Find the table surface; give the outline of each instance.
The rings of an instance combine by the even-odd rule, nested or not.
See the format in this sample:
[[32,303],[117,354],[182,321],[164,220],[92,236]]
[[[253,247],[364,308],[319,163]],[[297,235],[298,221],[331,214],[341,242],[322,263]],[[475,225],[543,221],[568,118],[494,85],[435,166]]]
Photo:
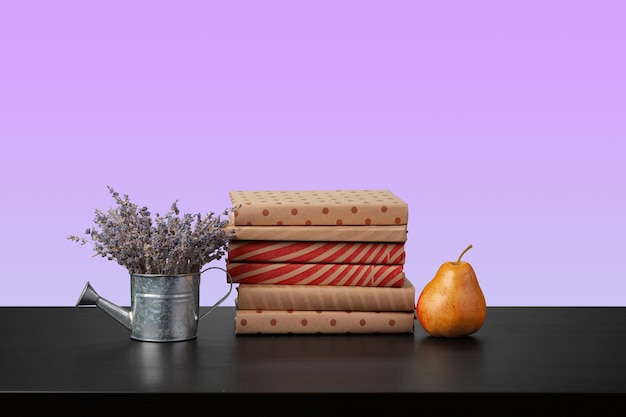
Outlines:
[[130,332],[96,307],[0,307],[0,400],[21,401],[26,394],[50,399],[50,394],[72,394],[75,400],[81,394],[105,394],[129,397],[133,395],[158,394],[173,396],[177,394],[200,394],[217,398],[215,394],[237,394],[227,399],[264,394],[307,394],[369,394],[368,399],[393,394],[400,398],[431,398],[425,394],[450,394],[461,396],[476,394],[560,394],[567,394],[569,403],[588,397],[596,404],[605,404],[605,412],[623,407],[626,390],[626,307],[490,307],[483,327],[471,337],[459,339],[442,339],[429,337],[416,321],[415,334],[342,335],[234,335],[234,307],[220,307],[200,321],[197,340],[169,343],[140,342],[130,339]]

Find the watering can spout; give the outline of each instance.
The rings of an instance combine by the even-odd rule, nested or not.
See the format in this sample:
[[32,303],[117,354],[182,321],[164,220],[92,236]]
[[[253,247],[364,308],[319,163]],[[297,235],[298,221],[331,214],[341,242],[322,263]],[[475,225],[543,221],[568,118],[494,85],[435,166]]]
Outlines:
[[88,306],[95,305],[113,318],[129,330],[132,330],[132,323],[131,312],[99,296],[88,281],[80,296],[76,306]]

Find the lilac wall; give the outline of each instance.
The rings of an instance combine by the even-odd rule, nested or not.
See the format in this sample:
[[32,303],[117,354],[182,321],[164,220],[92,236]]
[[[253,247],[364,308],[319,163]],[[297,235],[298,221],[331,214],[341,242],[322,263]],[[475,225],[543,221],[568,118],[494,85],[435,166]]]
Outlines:
[[[0,181],[2,189],[0,216],[2,283],[0,305],[74,305],[87,279],[105,297],[119,304],[129,305],[129,284],[125,270],[64,239],[92,225],[93,210],[113,204],[105,185],[110,185],[139,204],[164,213],[175,199],[183,212],[221,211],[229,205],[229,189],[390,189],[410,204],[407,275],[420,290],[444,261],[453,260],[471,242],[475,247],[463,257],[474,266],[489,305],[626,305],[626,187],[626,47],[625,2],[616,1],[215,1],[4,1],[0,3]],[[203,276],[202,304],[208,305],[228,288],[220,276]]]

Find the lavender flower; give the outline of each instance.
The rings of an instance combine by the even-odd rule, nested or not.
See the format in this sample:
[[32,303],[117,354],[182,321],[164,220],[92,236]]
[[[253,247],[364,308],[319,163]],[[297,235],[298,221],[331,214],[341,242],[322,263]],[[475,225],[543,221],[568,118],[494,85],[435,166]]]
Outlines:
[[[172,204],[169,212],[162,216],[157,213],[153,221],[150,211],[145,207],[140,208],[131,202],[128,195],[121,196],[112,187],[106,186],[118,206],[105,212],[96,209],[94,220],[96,227],[88,228],[85,232],[91,239],[70,235],[67,239],[83,244],[92,243],[96,254],[116,261],[131,273],[168,275],[194,273],[200,272],[202,267],[213,260],[220,260],[228,252],[228,244],[232,235],[225,230],[229,220],[222,219],[213,212],[205,214],[185,214],[181,217],[176,201]],[[224,217],[234,212],[235,208],[230,208],[223,211]]]

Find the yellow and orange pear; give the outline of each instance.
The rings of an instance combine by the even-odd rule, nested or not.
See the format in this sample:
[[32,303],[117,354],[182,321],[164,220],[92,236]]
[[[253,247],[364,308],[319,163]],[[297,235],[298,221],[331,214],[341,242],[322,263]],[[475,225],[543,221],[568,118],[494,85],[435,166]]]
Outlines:
[[473,245],[469,245],[461,254],[456,262],[446,262],[442,264],[433,279],[423,289],[416,304],[416,312],[418,320],[426,332],[432,336],[439,337],[457,338],[472,334],[479,330],[484,322],[487,313],[485,298],[477,279],[475,272],[470,264],[460,259]]

